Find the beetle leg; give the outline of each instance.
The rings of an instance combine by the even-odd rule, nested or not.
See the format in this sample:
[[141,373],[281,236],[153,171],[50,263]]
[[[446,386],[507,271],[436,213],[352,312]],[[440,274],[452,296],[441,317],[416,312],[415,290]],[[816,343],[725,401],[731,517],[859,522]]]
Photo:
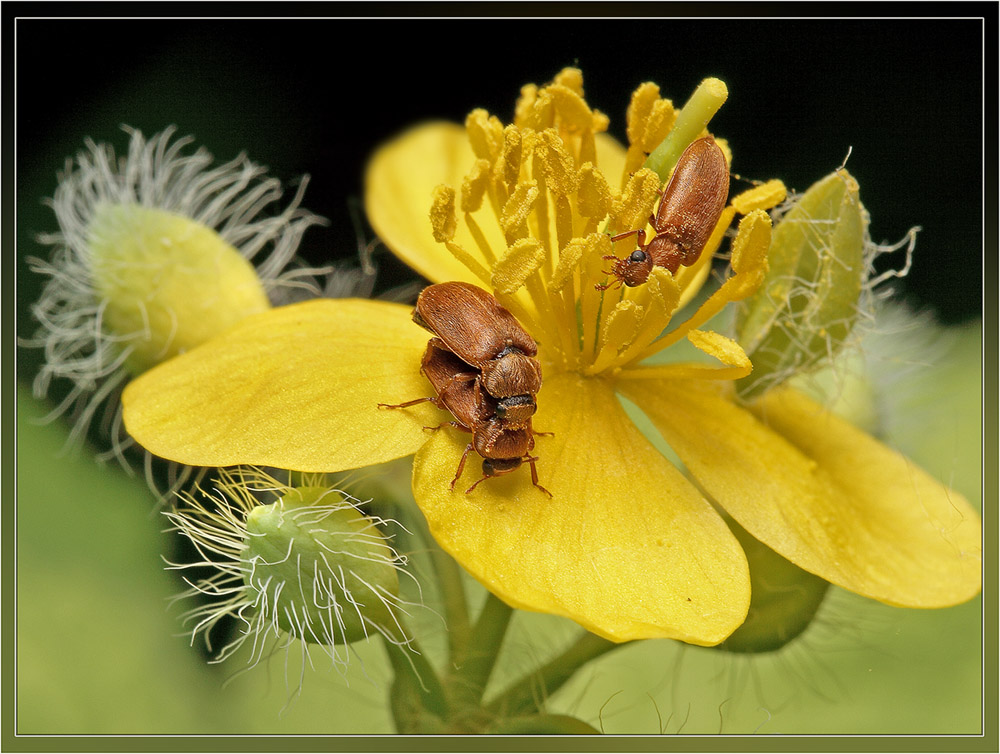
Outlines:
[[[621,288],[624,282],[620,279],[616,278],[612,283],[606,284],[595,284],[595,289],[599,291],[603,291],[613,287],[615,289]],[[614,272],[602,271],[605,274],[610,276],[614,275]]]
[[551,498],[553,497],[551,492],[550,492],[539,484],[538,479],[538,475],[536,467],[536,462],[539,458],[528,455],[524,460],[528,462],[530,467],[532,482],[534,486],[535,486]]
[[436,431],[445,426],[451,426],[461,431],[472,433],[472,431],[469,427],[457,421],[448,421],[432,427],[430,426],[425,426],[422,428],[426,431]]
[[637,245],[640,249],[644,249],[645,245],[645,229],[637,229],[624,232],[611,237],[611,241],[614,242],[624,239],[631,235],[637,235]]
[[431,402],[438,406],[437,400],[438,401],[437,397],[423,397],[399,404],[390,404],[380,403],[376,405],[380,408],[391,409],[403,408],[407,407],[425,402]]
[[480,372],[461,372],[453,375],[438,391],[439,399],[445,401],[448,395],[451,390],[468,382],[475,380],[479,377]]
[[465,449],[457,469],[456,474],[451,483],[449,489],[453,491],[455,484],[462,474],[468,455],[473,448],[473,444],[471,441]]
[[461,372],[453,375],[441,389],[440,392],[443,393],[447,391],[454,383],[460,383],[458,384],[475,380],[480,374],[479,372]]
[[465,492],[465,494],[470,494],[474,490],[476,486],[489,477],[488,475],[484,475],[483,477],[478,480],[469,488]]

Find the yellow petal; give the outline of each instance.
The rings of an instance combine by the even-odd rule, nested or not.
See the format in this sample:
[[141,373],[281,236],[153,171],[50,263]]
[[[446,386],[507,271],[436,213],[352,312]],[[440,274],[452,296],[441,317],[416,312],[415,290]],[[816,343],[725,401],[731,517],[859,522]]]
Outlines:
[[411,454],[427,439],[423,425],[436,425],[447,416],[426,403],[398,410],[378,409],[378,402],[394,404],[433,394],[418,368],[429,335],[410,320],[411,309],[401,305],[357,299],[319,299],[271,310],[245,319],[225,334],[163,364],[130,383],[123,396],[124,420],[129,433],[151,453],[188,465],[209,466],[252,464],[312,472],[336,471],[374,464]]
[[[454,280],[481,285],[481,281],[450,253],[446,247],[434,239],[430,216],[434,191],[441,183],[459,189],[475,166],[476,161],[464,127],[453,123],[437,122],[412,128],[381,147],[370,160],[365,177],[365,207],[368,218],[379,237],[395,254],[425,277],[435,282]],[[503,250],[508,246],[499,230],[491,208],[487,201],[481,210],[473,214],[477,219],[488,244],[494,249]],[[484,261],[478,250],[477,242],[464,222],[459,222],[453,240],[480,262]]]
[[664,636],[707,646],[720,642],[744,621],[749,602],[749,576],[744,554],[719,515],[630,422],[607,383],[566,373],[547,379],[539,395],[535,429],[556,434],[535,438],[539,482],[553,494],[551,499],[532,486],[529,468],[520,468],[505,477],[484,480],[471,494],[464,493],[481,475],[481,459],[472,452],[453,493],[448,489],[470,435],[447,429],[438,432],[417,454],[414,465],[413,491],[437,541],[490,590],[514,607],[562,615],[613,641]]
[[623,383],[622,392],[643,408],[703,488],[749,532],[790,561],[842,587],[892,605],[929,608],[958,604],[980,591],[981,525],[977,514],[959,494],[946,488],[899,454],[791,390],[774,391],[750,413],[703,384],[689,381]]

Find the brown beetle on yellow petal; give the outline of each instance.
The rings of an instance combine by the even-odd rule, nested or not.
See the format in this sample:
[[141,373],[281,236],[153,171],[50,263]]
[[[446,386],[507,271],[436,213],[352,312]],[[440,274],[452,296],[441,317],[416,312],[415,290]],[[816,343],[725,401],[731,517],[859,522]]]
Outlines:
[[535,412],[535,395],[541,387],[541,368],[536,358],[537,344],[512,315],[488,292],[470,284],[459,282],[447,282],[426,287],[419,295],[413,317],[416,323],[434,333],[447,348],[469,365],[482,372],[477,386],[497,400],[497,416],[507,421],[507,426],[523,426]]
[[536,466],[537,457],[529,455],[534,446],[534,434],[529,417],[523,426],[514,427],[497,415],[498,400],[478,388],[480,375],[435,337],[429,340],[420,368],[435,390],[436,396],[416,399],[397,405],[379,404],[382,408],[403,408],[425,402],[431,402],[440,409],[447,410],[455,417],[455,421],[447,422],[432,429],[449,424],[460,430],[471,433],[473,437],[466,447],[450,486],[451,490],[462,474],[469,453],[474,449],[483,459],[482,468],[484,476],[475,482],[465,493],[469,493],[486,478],[507,474],[514,471],[526,461],[530,466],[532,483],[551,497],[551,493],[539,484]]

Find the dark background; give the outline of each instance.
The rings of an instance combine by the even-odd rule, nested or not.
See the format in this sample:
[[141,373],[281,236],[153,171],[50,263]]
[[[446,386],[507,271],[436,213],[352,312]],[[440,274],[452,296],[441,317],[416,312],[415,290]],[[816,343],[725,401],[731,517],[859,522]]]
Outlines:
[[[712,123],[712,131],[731,140],[735,172],[754,178],[778,177],[800,191],[838,166],[852,145],[849,169],[859,180],[873,241],[897,241],[914,225],[922,226],[912,273],[900,286],[910,302],[951,324],[979,316],[982,304],[983,24],[978,20],[803,20],[575,19],[87,20],[21,19],[16,24],[18,258],[43,252],[34,234],[56,228],[53,214],[40,201],[54,192],[57,172],[88,136],[124,148],[128,141],[119,124],[136,126],[149,136],[174,123],[223,161],[243,151],[287,182],[307,172],[312,178],[303,206],[330,219],[330,226],[308,230],[301,252],[315,263],[354,255],[358,246],[348,205],[360,197],[364,162],[379,143],[419,120],[442,118],[461,121],[469,110],[480,105],[509,122],[520,86],[546,82],[565,65],[582,67],[588,102],[611,116],[611,133],[624,141],[624,115],[631,91],[649,79],[680,107],[703,77],[716,76],[727,82],[731,97]],[[26,308],[37,295],[38,280],[18,261],[18,333],[25,336],[34,329]],[[409,272],[385,253],[381,258],[380,288],[402,281]],[[903,263],[901,252],[882,261],[896,267]],[[36,354],[22,354],[27,372]],[[636,6],[645,15],[659,6]]]

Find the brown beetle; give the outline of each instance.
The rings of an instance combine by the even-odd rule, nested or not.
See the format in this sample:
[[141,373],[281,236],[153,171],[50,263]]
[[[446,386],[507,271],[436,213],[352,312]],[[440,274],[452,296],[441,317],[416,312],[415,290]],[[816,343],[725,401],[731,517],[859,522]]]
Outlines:
[[634,287],[646,282],[654,266],[663,267],[675,274],[680,266],[690,266],[696,262],[719,220],[728,198],[729,172],[723,152],[710,136],[692,142],[682,154],[667,185],[663,190],[656,215],[649,219],[656,235],[646,244],[644,229],[630,230],[612,237],[614,242],[635,234],[638,248],[623,260],[610,254],[603,259],[616,259],[612,271],[605,273],[616,278],[612,283],[594,286],[599,290],[605,290],[613,285]]
[[497,400],[496,416],[508,422],[507,426],[524,426],[536,410],[534,397],[541,385],[541,369],[536,357],[537,344],[511,314],[488,292],[470,284],[459,282],[447,282],[426,287],[419,295],[413,317],[416,323],[437,335],[444,346],[469,365],[482,372],[476,385]]
[[473,484],[465,493],[470,493],[478,484],[487,478],[511,473],[526,462],[530,465],[532,483],[551,497],[551,493],[539,484],[536,466],[537,457],[529,455],[534,446],[534,434],[529,417],[523,426],[513,427],[497,415],[498,400],[478,389],[479,371],[469,371],[469,365],[444,346],[440,340],[434,338],[428,343],[420,369],[431,383],[436,393],[435,397],[420,398],[396,405],[378,404],[383,408],[402,408],[429,401],[439,408],[451,412],[457,421],[444,422],[472,434],[472,441],[467,445],[450,486],[451,490],[462,474],[469,453],[474,449],[483,459],[482,467],[484,476]]

